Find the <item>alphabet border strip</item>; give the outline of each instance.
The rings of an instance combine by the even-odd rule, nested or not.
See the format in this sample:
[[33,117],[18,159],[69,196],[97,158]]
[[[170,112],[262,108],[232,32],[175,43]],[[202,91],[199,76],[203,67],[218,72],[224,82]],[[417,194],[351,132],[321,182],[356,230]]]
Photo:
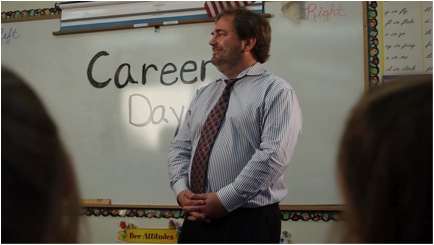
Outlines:
[[[150,218],[173,218],[177,219],[185,217],[185,212],[181,209],[146,209],[128,208],[124,209],[118,208],[106,208],[84,207],[81,214],[87,216],[93,216],[100,217],[98,216],[109,217],[127,217]],[[287,220],[298,221],[300,220],[305,221],[313,220],[312,221],[342,221],[342,211],[281,211],[281,217],[283,221],[289,221]]]
[[45,17],[48,18],[52,17],[57,16],[60,18],[61,13],[61,9],[59,8],[58,4],[55,4],[55,6],[51,8],[32,9],[28,10],[17,10],[13,11],[1,12],[1,18],[2,22],[5,20],[24,20],[28,19],[29,20],[35,19],[36,16],[38,20]]

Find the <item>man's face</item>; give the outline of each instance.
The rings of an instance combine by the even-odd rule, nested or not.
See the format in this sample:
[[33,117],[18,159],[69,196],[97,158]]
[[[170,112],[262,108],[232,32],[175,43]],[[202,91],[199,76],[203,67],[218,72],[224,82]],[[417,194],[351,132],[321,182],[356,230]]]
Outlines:
[[243,42],[240,40],[232,23],[234,16],[224,16],[217,22],[212,35],[212,39],[208,42],[212,47],[213,53],[211,61],[219,70],[225,67],[230,67],[234,65],[238,64],[242,57],[243,49]]

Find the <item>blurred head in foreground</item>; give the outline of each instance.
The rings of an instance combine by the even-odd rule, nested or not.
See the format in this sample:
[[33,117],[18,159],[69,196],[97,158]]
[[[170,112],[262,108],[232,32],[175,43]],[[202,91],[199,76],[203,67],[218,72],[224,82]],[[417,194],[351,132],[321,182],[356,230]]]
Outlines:
[[71,163],[60,139],[56,126],[40,100],[33,90],[19,77],[6,68],[2,67],[1,76],[1,139],[2,143],[1,164],[1,243],[77,243],[79,205],[78,200],[78,195],[74,172]]
[[348,225],[348,230],[343,243],[432,243],[433,228],[432,223],[433,163],[433,98],[432,77],[407,77],[392,81],[370,91],[358,102],[350,115],[342,136],[338,156],[338,165],[337,174],[346,206],[346,221]]

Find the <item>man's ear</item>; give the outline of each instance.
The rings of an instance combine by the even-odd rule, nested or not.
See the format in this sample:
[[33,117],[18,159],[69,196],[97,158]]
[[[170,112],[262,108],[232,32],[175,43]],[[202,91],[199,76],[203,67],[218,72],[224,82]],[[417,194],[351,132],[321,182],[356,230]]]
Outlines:
[[243,51],[246,52],[250,52],[254,47],[256,43],[256,39],[255,38],[251,38],[245,41],[245,45]]

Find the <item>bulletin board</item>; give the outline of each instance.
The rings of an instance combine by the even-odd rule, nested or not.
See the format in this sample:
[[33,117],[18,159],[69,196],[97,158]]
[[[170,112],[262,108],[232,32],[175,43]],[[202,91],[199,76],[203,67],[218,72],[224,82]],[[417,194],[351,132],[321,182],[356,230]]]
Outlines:
[[367,86],[368,89],[378,86],[385,81],[382,76],[416,75],[432,75],[433,66],[432,53],[432,45],[433,35],[432,31],[433,23],[433,18],[432,1],[399,1],[381,2],[373,1],[367,3],[368,28],[367,32],[368,36],[368,46],[369,78]]

